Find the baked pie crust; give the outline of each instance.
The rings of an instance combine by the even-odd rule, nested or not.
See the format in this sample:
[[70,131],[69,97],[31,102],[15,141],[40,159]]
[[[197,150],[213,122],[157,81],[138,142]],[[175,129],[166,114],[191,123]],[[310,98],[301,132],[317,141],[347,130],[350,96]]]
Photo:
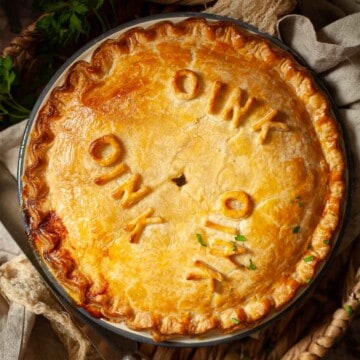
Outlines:
[[131,329],[148,331],[156,341],[182,336],[200,335],[214,330],[227,333],[254,326],[274,310],[278,310],[293,299],[298,289],[307,285],[314,276],[317,265],[328,256],[340,220],[345,194],[345,158],[341,145],[342,137],[326,96],[315,84],[310,74],[287,53],[266,39],[227,22],[208,22],[203,19],[191,18],[175,24],[166,20],[146,29],[136,28],[99,45],[89,62],[79,60],[68,71],[63,84],[53,90],[35,119],[26,146],[23,179],[23,205],[31,241],[55,277],[76,302],[96,317],[124,323]]

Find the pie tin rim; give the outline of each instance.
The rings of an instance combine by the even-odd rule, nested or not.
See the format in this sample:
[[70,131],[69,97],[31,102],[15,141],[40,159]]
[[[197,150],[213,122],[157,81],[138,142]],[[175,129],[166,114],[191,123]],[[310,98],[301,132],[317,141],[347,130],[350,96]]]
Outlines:
[[38,112],[43,105],[54,86],[61,81],[61,77],[65,75],[69,67],[93,47],[97,48],[102,41],[126,31],[130,28],[145,25],[150,22],[182,20],[189,18],[202,18],[211,21],[229,22],[265,38],[281,49],[291,54],[299,64],[309,71],[314,81],[326,95],[330,103],[332,111],[342,137],[342,148],[345,159],[346,167],[345,174],[346,192],[342,206],[342,215],[335,235],[330,253],[317,267],[315,274],[310,284],[300,288],[290,302],[284,305],[282,309],[273,311],[261,321],[253,326],[230,334],[220,334],[213,338],[209,337],[208,334],[182,337],[177,339],[160,342],[155,342],[146,331],[134,331],[130,329],[121,329],[106,321],[94,318],[85,310],[75,305],[73,301],[49,270],[47,266],[28,239],[35,258],[42,270],[41,275],[52,291],[73,305],[74,310],[83,315],[96,326],[103,328],[115,334],[120,335],[132,340],[144,343],[148,343],[160,346],[185,347],[213,346],[222,343],[238,340],[249,336],[273,324],[292,310],[304,302],[313,289],[319,282],[332,262],[340,245],[346,226],[351,200],[351,176],[352,160],[348,136],[346,132],[346,128],[339,116],[337,107],[329,91],[317,74],[308,66],[302,57],[279,40],[247,23],[227,17],[211,14],[192,12],[176,12],[172,13],[152,15],[124,23],[98,36],[83,46],[71,56],[65,62],[56,72],[41,93],[33,108],[26,126],[20,148],[18,164],[18,196],[24,228],[27,232],[28,228],[23,210],[22,194],[23,188],[21,181],[24,168],[24,159],[27,141]]

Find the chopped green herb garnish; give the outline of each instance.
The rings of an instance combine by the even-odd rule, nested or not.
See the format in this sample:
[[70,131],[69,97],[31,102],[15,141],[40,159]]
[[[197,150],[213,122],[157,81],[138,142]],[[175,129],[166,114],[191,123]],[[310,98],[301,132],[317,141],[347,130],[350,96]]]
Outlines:
[[203,239],[201,234],[197,233],[196,236],[197,240],[200,244],[200,245],[205,247],[207,246]]
[[291,200],[290,203],[292,204],[296,203],[297,206],[300,207],[302,206],[302,203],[299,201],[301,200],[301,196],[299,195],[298,194],[295,198],[295,200]]
[[312,262],[314,260],[314,256],[310,255],[310,256],[305,257],[302,259],[306,262]]
[[350,317],[352,315],[353,311],[352,307],[349,305],[345,305],[344,307],[348,317]]
[[245,236],[241,234],[239,234],[235,236],[235,240],[244,242],[245,241],[247,240]]
[[239,324],[241,322],[236,318],[231,318],[232,322],[236,324]]
[[300,226],[296,226],[292,228],[292,233],[296,234],[297,233],[299,232],[300,228]]
[[232,246],[232,250],[234,253],[237,249],[237,245],[235,241],[231,241]]
[[329,240],[324,240],[323,242],[325,245],[329,245],[330,243],[330,241]]
[[0,124],[4,116],[8,116],[15,121],[17,118],[17,120],[26,118],[29,114],[30,110],[21,105],[18,100],[15,100],[12,93],[13,88],[16,81],[16,75],[14,66],[11,57],[8,55],[4,57],[0,56]]
[[255,265],[252,260],[253,259],[249,259],[249,263],[250,263],[248,267],[248,269],[252,270],[256,270],[257,267]]
[[307,285],[308,284],[311,282],[311,278],[307,278],[306,281]]

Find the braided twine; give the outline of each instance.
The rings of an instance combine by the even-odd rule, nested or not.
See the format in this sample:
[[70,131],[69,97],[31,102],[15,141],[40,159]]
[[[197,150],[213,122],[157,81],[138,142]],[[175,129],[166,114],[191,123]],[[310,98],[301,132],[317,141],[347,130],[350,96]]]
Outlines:
[[1,55],[5,56],[9,55],[12,59],[15,67],[20,70],[26,67],[32,60],[34,56],[36,46],[41,39],[40,35],[35,31],[36,23],[33,23],[25,29],[16,37],[12,40],[8,46],[4,48]]

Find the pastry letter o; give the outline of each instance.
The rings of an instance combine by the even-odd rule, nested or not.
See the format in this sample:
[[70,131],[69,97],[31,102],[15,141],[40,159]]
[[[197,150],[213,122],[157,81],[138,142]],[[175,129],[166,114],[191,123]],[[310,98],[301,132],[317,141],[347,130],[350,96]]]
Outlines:
[[[196,96],[199,89],[199,80],[197,74],[191,70],[187,69],[181,69],[176,72],[172,79],[172,88],[175,94],[179,99],[188,100],[192,99]],[[186,80],[187,84],[186,89],[184,84]]]
[[220,209],[223,215],[235,219],[239,219],[247,216],[251,214],[252,208],[252,203],[251,199],[249,195],[243,191],[227,191],[221,195],[219,199],[220,201]]
[[[92,141],[89,147],[89,152],[95,162],[101,166],[109,166],[113,164],[120,158],[121,152],[121,144],[119,140],[112,134],[108,134],[96,139]],[[104,156],[103,149],[107,146],[111,146],[111,152]]]

